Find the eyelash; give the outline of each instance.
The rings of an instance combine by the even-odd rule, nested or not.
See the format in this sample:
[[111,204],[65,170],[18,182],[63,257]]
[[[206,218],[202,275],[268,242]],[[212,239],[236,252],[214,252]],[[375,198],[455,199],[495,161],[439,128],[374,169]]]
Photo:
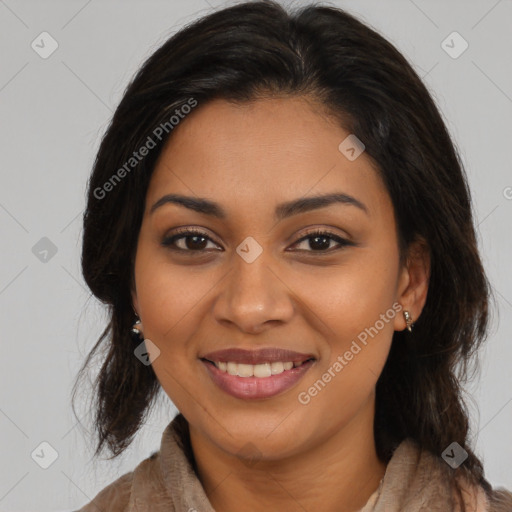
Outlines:
[[[162,246],[163,246],[177,252],[196,254],[203,255],[206,249],[196,250],[190,250],[173,247],[173,245],[177,240],[194,236],[199,236],[215,243],[207,234],[201,231],[189,228],[185,228],[185,229],[177,231],[174,235],[165,237],[162,242]],[[312,250],[300,251],[305,252],[324,254],[330,254],[347,246],[354,246],[355,244],[329,231],[320,229],[316,229],[309,232],[292,245],[296,245],[306,240],[318,237],[330,238],[339,244],[339,247],[334,249],[330,248],[325,250]]]

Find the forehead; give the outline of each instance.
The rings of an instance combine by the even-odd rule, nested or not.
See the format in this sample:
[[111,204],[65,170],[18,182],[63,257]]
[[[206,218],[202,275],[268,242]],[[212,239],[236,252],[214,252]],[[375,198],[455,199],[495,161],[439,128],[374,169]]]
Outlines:
[[147,200],[148,208],[164,194],[173,192],[202,197],[210,197],[219,202],[240,206],[272,204],[317,193],[342,192],[361,198],[376,215],[381,208],[389,207],[389,197],[372,161],[364,152],[354,160],[350,160],[338,147],[351,134],[325,115],[323,109],[313,101],[303,97],[263,99],[243,104],[235,104],[222,100],[215,100],[199,106],[174,129],[158,160],[148,189]]

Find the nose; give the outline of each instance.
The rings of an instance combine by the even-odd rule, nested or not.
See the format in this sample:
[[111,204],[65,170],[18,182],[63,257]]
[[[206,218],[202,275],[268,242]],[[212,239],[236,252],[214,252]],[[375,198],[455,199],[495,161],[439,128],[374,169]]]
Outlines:
[[214,316],[217,321],[226,325],[235,326],[243,332],[254,334],[264,331],[273,326],[289,322],[294,314],[294,303],[289,285],[280,275],[278,267],[272,263],[264,252],[254,261],[249,263],[237,254],[233,255],[233,264],[230,270],[222,282],[221,290],[214,304],[213,309]]

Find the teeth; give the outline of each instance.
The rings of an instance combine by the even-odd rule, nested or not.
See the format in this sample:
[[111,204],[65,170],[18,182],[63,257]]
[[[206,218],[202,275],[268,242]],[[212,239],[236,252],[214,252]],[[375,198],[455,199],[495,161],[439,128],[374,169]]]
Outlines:
[[258,364],[256,365],[231,362],[215,362],[214,364],[218,369],[231,375],[243,377],[255,377],[262,378],[280,374],[295,367],[302,365],[302,362],[277,362]]
[[243,377],[253,377],[254,367],[253,365],[245,364],[240,364],[240,362],[237,366],[238,370],[238,376]]
[[[271,364],[269,363],[263,363],[265,364],[254,365],[252,371],[254,377],[269,377],[272,375],[271,368]],[[249,366],[253,366],[251,365],[246,365]]]
[[275,362],[271,363],[271,374],[273,375],[282,373],[284,370],[284,364],[281,362]]

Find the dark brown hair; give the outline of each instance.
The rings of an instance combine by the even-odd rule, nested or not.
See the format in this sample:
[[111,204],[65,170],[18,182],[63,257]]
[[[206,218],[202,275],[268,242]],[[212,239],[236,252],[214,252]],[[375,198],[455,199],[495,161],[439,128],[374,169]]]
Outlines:
[[95,382],[95,423],[98,439],[97,456],[106,444],[115,458],[131,443],[161,387],[151,366],[144,366],[135,356],[131,330],[135,317],[130,294],[133,283],[133,264],[149,180],[168,133],[141,161],[106,193],[98,192],[164,122],[193,99],[200,107],[215,97],[242,103],[260,98],[280,96],[306,96],[313,99],[348,132],[356,134],[383,179],[394,206],[402,261],[412,240],[425,239],[430,251],[431,269],[428,299],[412,333],[395,332],[389,357],[376,386],[375,440],[379,457],[387,463],[398,444],[407,437],[438,456],[455,440],[468,451],[469,457],[456,471],[447,467],[447,475],[457,488],[456,474],[481,485],[490,493],[492,488],[484,478],[482,464],[469,447],[468,413],[463,399],[462,385],[476,367],[474,354],[486,336],[490,292],[477,247],[469,189],[462,163],[431,95],[404,56],[382,36],[341,9],[313,4],[290,14],[275,2],[246,2],[213,13],[185,27],[165,42],[143,65],[126,90],[101,143],[90,179],[83,223],[82,275],[95,297],[108,306],[110,321],[80,370],[81,375],[100,346],[104,348],[103,364]]

